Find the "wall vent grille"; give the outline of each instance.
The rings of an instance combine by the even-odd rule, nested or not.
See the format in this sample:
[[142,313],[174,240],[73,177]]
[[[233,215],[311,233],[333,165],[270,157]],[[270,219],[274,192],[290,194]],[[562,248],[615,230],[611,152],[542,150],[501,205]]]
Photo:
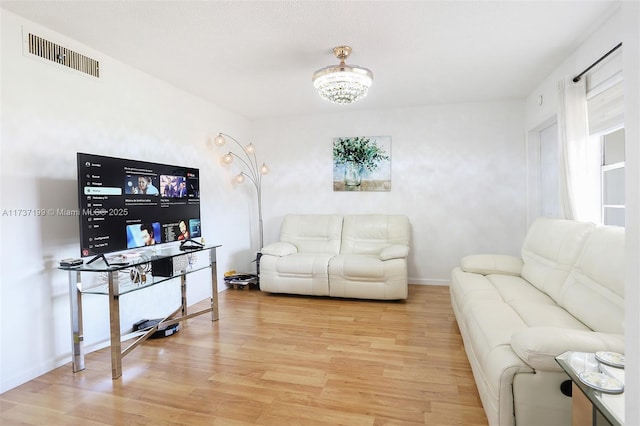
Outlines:
[[78,53],[40,37],[30,33],[28,37],[29,53],[33,54],[37,56],[57,63],[95,77],[99,78],[99,61]]

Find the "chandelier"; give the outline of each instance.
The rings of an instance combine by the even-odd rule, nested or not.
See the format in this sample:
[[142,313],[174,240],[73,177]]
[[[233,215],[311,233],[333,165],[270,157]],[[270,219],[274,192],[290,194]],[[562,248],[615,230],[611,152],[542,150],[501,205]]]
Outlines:
[[349,104],[365,97],[373,81],[373,75],[371,71],[365,68],[345,64],[345,60],[350,54],[352,49],[348,46],[338,46],[333,49],[335,56],[340,60],[340,64],[336,66],[329,66],[321,69],[315,72],[312,79],[314,86],[318,91],[321,97],[334,103],[341,104]]

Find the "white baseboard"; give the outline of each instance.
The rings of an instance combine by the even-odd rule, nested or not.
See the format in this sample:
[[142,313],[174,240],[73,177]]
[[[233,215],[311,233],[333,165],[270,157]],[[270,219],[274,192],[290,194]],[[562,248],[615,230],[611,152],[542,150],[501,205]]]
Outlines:
[[424,285],[445,286],[449,286],[450,281],[447,279],[429,279],[413,278],[409,278],[408,280],[409,284]]

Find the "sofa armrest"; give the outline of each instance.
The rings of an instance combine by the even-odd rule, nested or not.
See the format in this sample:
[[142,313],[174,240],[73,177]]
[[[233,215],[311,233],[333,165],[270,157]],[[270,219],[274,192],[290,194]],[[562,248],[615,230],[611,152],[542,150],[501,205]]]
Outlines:
[[511,346],[515,353],[525,362],[536,370],[551,371],[562,371],[554,358],[567,351],[586,352],[594,352],[604,350],[624,353],[624,335],[550,327],[532,327],[516,333],[511,337]]
[[478,254],[464,257],[461,261],[461,269],[466,272],[476,273],[481,275],[498,274],[520,276],[523,265],[522,259],[513,256],[492,254]]
[[280,257],[289,255],[297,253],[298,251],[296,246],[290,243],[286,242],[275,242],[263,247],[261,251],[262,255],[271,255]]
[[409,253],[409,246],[400,244],[394,244],[383,248],[379,255],[380,259],[384,261],[385,260],[406,258]]

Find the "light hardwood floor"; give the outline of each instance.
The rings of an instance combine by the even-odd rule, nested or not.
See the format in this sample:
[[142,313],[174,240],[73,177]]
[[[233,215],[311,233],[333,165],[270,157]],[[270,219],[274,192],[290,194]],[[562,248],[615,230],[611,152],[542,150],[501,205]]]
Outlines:
[[220,294],[220,320],[212,323],[208,314],[187,321],[176,335],[146,342],[123,359],[123,378],[112,381],[108,347],[86,355],[86,370],[73,375],[70,363],[0,395],[0,424],[7,425],[279,425],[483,425],[487,424],[450,304],[448,287],[411,285],[407,302],[368,301],[265,294],[256,290],[228,290]]

